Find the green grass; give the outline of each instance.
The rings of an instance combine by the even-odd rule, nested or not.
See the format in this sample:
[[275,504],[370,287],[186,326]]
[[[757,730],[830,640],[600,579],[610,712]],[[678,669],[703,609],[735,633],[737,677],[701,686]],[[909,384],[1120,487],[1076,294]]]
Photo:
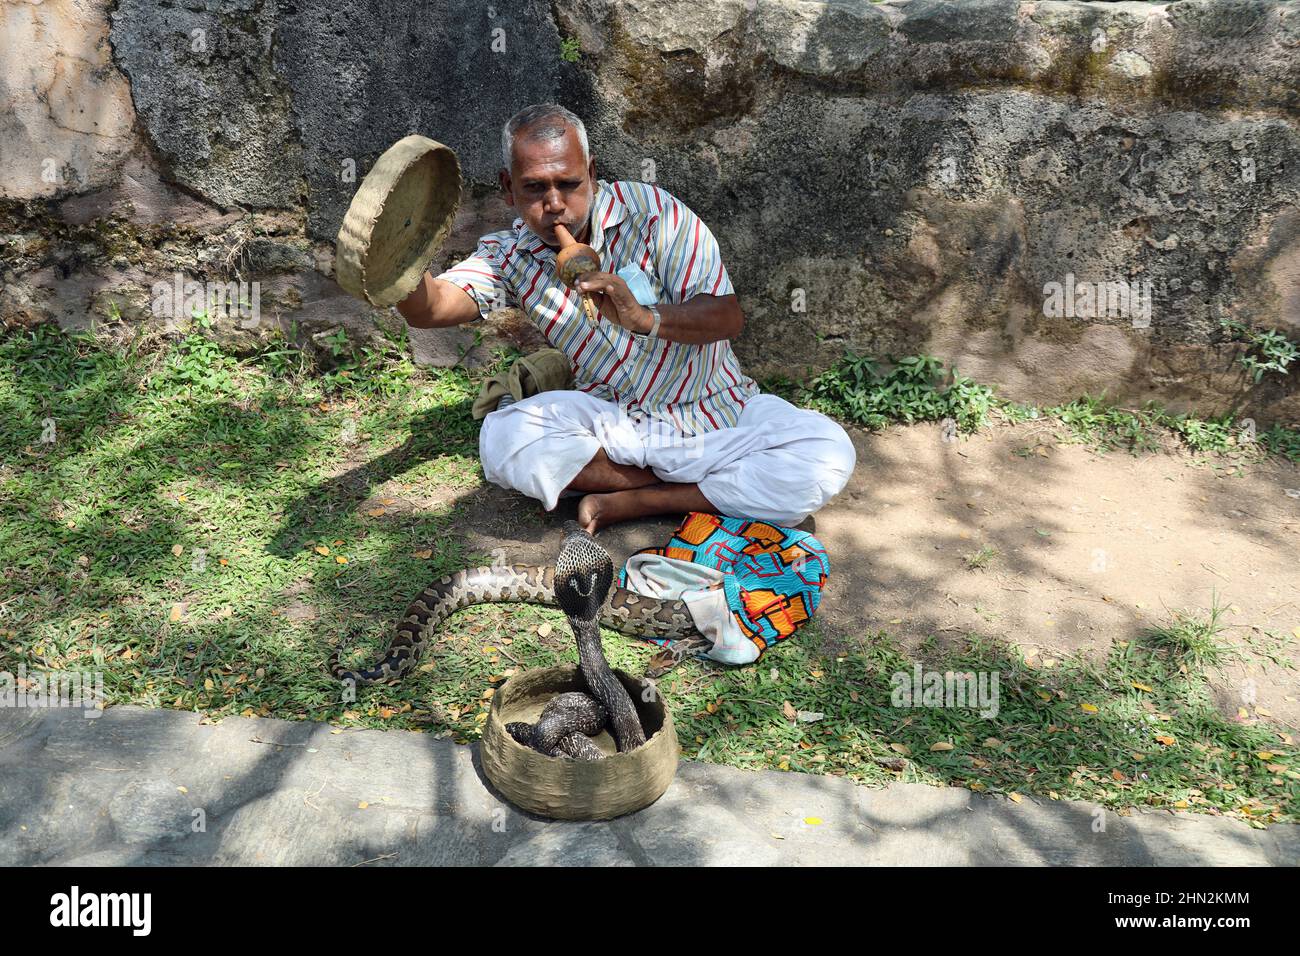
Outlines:
[[[417,730],[472,742],[480,733],[491,689],[513,670],[577,659],[560,613],[518,605],[469,609],[455,616],[418,670],[399,686],[362,689],[355,702],[344,702],[322,665],[338,642],[357,660],[381,651],[404,602],[431,577],[492,558],[470,551],[455,524],[463,506],[446,502],[449,490],[472,497],[481,483],[470,403],[479,383],[463,370],[418,370],[402,357],[401,342],[355,355],[340,341],[327,367],[319,368],[286,342],[241,361],[197,335],[162,344],[139,340],[112,348],[46,327],[0,336],[0,635],[0,669],[102,671],[108,703],[184,709],[215,719],[240,714]],[[998,672],[1001,710],[993,720],[961,708],[899,708],[892,705],[890,676],[914,665],[887,633],[872,633],[841,653],[822,654],[816,624],[751,667],[727,671],[689,662],[662,682],[687,757],[742,767],[834,774],[873,784],[896,779],[1089,800],[1122,810],[1140,805],[1189,807],[1261,821],[1300,819],[1293,755],[1258,758],[1280,742],[1266,727],[1222,718],[1210,697],[1202,667],[1214,661],[1213,633],[1181,619],[1143,641],[1115,647],[1102,664],[1071,658],[1048,670],[1035,669],[1007,646],[974,637],[947,654],[923,645],[919,657],[926,668]],[[913,418],[940,413],[966,424],[983,417],[986,395],[975,388],[935,398],[915,389],[936,367],[916,362],[897,375],[860,365],[862,380],[909,404]],[[610,634],[605,642],[613,664],[639,673],[654,648]],[[787,718],[785,705],[826,715],[810,724]],[[828,384],[822,398],[833,402],[841,386]]]
[[1167,649],[1175,658],[1186,661],[1197,667],[1218,666],[1233,654],[1231,647],[1219,638],[1225,626],[1221,622],[1226,609],[1220,606],[1215,596],[1206,615],[1196,611],[1175,611],[1172,622],[1153,630],[1150,635],[1153,645]]
[[[477,485],[477,425],[468,414],[474,387],[462,370],[422,374],[396,355],[363,355],[319,374],[293,371],[307,363],[284,346],[252,361],[237,361],[200,337],[187,337],[164,351],[130,346],[113,350],[45,328],[0,340],[0,410],[8,424],[0,439],[0,602],[5,640],[0,665],[104,670],[110,702],[327,719],[338,712],[336,690],[319,670],[329,642],[392,619],[396,606],[425,579],[470,562],[461,539],[445,534],[454,516],[448,507],[373,516],[361,504],[381,484],[393,496],[418,497],[434,489]],[[293,620],[282,612],[296,602],[315,608],[316,621]],[[40,441],[49,419],[55,427],[53,443]],[[413,555],[434,548],[428,561]]]
[[831,415],[876,429],[890,422],[910,423],[951,419],[959,431],[971,432],[987,424],[994,402],[992,390],[957,374],[947,375],[940,361],[932,356],[914,356],[897,359],[885,371],[875,359],[850,353],[839,364],[814,378],[807,387],[796,390],[802,403]]
[[985,545],[977,551],[970,554],[966,555],[965,560],[968,569],[973,570],[983,569],[987,567],[993,558],[997,557],[999,553],[997,549],[991,546]]
[[1030,406],[997,398],[992,389],[947,369],[933,356],[914,356],[883,362],[848,352],[838,364],[802,385],[787,378],[772,378],[763,384],[768,390],[842,420],[877,430],[892,424],[951,421],[953,432],[972,433],[998,419],[1012,423],[1034,420],[1059,422],[1068,437],[1101,451],[1125,450],[1135,454],[1162,450],[1171,439],[1195,452],[1272,455],[1300,463],[1300,430],[1278,424],[1257,431],[1250,420],[1228,415],[1207,419],[1171,414],[1153,402],[1136,409],[1117,406],[1100,396],[1084,396],[1069,403],[1047,407]]

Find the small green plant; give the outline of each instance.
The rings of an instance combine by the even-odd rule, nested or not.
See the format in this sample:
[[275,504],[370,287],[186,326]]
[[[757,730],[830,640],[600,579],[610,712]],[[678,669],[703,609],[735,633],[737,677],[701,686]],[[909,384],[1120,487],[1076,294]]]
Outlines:
[[223,391],[232,388],[235,384],[232,375],[238,364],[234,359],[227,355],[217,343],[195,332],[185,337],[167,357],[166,374],[170,381],[201,391]]
[[1300,431],[1292,428],[1287,428],[1279,424],[1275,424],[1267,430],[1257,434],[1257,442],[1269,453],[1283,457],[1293,462],[1300,462]]
[[1275,330],[1257,331],[1230,319],[1223,319],[1220,325],[1232,335],[1232,340],[1246,343],[1250,349],[1237,360],[1252,376],[1254,382],[1259,383],[1267,372],[1274,371],[1283,375],[1288,374],[1290,366],[1300,357],[1300,345]]
[[1134,453],[1156,450],[1159,446],[1156,436],[1159,425],[1160,412],[1152,404],[1140,410],[1123,409],[1107,404],[1103,396],[1085,396],[1065,405],[1051,407],[1045,410],[1047,414],[1058,418],[1081,441],[1105,450],[1116,448],[1126,448]]
[[1175,612],[1173,623],[1149,631],[1148,640],[1154,647],[1167,649],[1177,661],[1190,663],[1198,668],[1219,665],[1233,653],[1232,649],[1217,637],[1224,628],[1221,619],[1226,610],[1218,601],[1215,594],[1207,617],[1198,612],[1184,611]]
[[897,359],[886,373],[873,358],[848,353],[839,364],[813,379],[800,397],[813,404],[874,429],[880,428],[892,421],[910,423],[951,418],[962,432],[971,432],[986,424],[994,402],[992,390],[954,372],[950,384],[941,384],[946,375],[943,362],[928,354]]
[[569,63],[574,63],[578,62],[580,55],[580,41],[575,37],[567,37],[561,39],[561,50],[560,55],[562,60]]
[[1203,420],[1182,416],[1169,419],[1169,427],[1179,434],[1188,446],[1197,451],[1224,452],[1231,450],[1235,442],[1235,424],[1231,416]]
[[974,570],[986,568],[991,560],[996,557],[999,553],[997,549],[989,545],[985,545],[976,552],[966,555],[965,559],[968,570]]
[[324,345],[329,351],[332,357],[336,359],[340,358],[349,347],[349,341],[344,329],[340,327],[336,329],[331,333],[321,338],[321,340]]

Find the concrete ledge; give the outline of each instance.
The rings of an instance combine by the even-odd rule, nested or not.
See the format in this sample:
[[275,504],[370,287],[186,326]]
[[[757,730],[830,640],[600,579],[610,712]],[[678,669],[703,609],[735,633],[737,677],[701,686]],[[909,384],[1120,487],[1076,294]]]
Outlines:
[[367,861],[387,865],[1295,865],[1300,862],[1300,829],[1280,824],[1263,831],[1226,818],[1156,813],[1120,817],[1087,804],[1026,799],[1020,805],[959,789],[903,784],[872,790],[835,777],[751,771],[687,762],[661,801],[637,814],[607,823],[556,823],[521,814],[491,791],[478,769],[476,749],[410,732],[335,729],[322,724],[236,718],[205,726],[194,713],[115,706],[93,720],[76,710],[0,710],[0,864],[7,865],[351,865]]

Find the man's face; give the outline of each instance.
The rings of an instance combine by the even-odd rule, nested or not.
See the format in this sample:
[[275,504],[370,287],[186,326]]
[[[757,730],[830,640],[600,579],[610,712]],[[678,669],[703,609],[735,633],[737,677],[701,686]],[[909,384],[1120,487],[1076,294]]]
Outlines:
[[527,139],[527,129],[517,133],[513,147],[512,170],[500,172],[500,180],[507,204],[516,208],[530,229],[549,246],[558,247],[554,226],[561,222],[580,241],[587,241],[586,230],[594,194],[595,174],[594,156],[584,165],[581,146],[574,128],[567,127],[563,139]]

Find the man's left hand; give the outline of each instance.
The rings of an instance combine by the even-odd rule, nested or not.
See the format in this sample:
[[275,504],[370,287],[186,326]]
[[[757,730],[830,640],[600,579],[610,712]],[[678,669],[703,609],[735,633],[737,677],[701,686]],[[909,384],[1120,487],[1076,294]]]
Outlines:
[[636,300],[625,280],[613,273],[593,271],[582,275],[577,284],[578,291],[590,295],[603,317],[635,333],[643,334],[653,326],[653,315]]

